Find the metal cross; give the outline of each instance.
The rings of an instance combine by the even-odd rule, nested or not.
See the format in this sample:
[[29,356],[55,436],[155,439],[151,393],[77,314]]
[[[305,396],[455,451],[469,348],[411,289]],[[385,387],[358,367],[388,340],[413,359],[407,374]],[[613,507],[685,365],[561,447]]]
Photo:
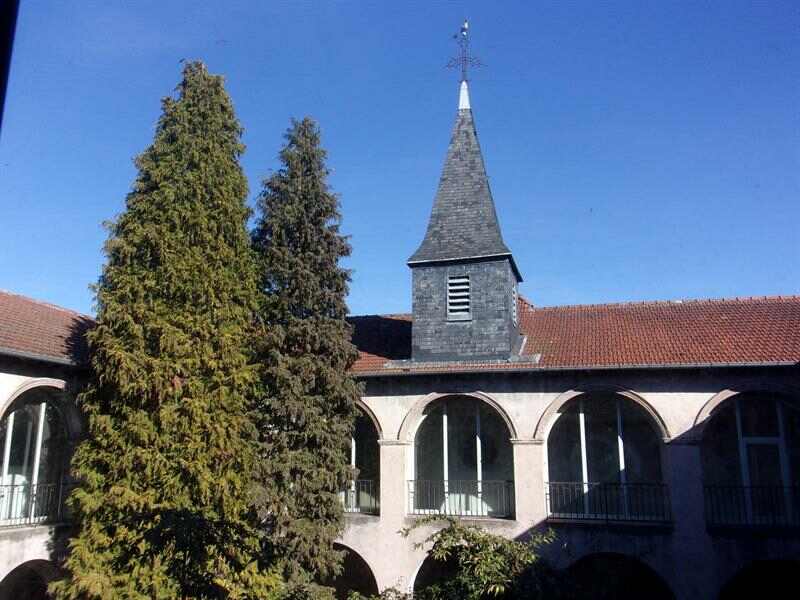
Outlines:
[[459,32],[452,37],[456,40],[459,47],[459,55],[450,59],[446,66],[449,68],[460,68],[461,72],[461,81],[468,81],[468,66],[477,67],[484,66],[480,60],[470,54],[469,39],[469,25],[466,18]]

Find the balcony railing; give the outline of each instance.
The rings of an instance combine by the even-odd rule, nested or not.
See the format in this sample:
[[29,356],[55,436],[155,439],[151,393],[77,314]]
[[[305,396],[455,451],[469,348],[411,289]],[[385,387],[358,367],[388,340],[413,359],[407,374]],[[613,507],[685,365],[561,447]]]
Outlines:
[[371,480],[353,480],[347,489],[340,493],[344,506],[344,511],[347,513],[379,514],[379,489],[378,482]]
[[608,483],[553,482],[546,484],[546,502],[549,519],[615,521],[661,523],[667,523],[672,520],[668,488],[664,483],[634,483],[630,484]]
[[714,527],[800,527],[800,486],[787,487],[777,486],[712,486],[708,485],[704,487],[705,495],[705,510],[707,526]]
[[57,521],[61,519],[63,510],[64,488],[61,483],[46,483],[34,485],[29,484],[7,485],[0,485],[0,527],[4,527],[36,524],[51,521]]
[[440,480],[416,480],[408,482],[408,499],[409,513],[417,515],[443,515],[448,516],[510,518],[514,516],[514,481]]

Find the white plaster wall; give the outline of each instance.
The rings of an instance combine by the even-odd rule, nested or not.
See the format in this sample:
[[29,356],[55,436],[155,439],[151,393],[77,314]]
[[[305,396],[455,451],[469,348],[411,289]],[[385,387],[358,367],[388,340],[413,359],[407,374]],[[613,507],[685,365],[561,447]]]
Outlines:
[[33,560],[42,560],[53,561],[55,556],[59,528],[52,526],[31,526],[27,527],[4,528],[0,529],[0,582],[14,569],[26,562]]

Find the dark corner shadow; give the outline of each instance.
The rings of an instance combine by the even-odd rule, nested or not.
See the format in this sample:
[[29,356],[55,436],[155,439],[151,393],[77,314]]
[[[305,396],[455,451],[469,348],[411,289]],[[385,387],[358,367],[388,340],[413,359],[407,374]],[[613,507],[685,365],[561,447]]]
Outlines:
[[65,342],[69,358],[73,364],[83,368],[88,368],[89,362],[89,352],[88,347],[87,334],[96,324],[94,320],[87,316],[81,315],[76,315],[73,319]]
[[411,319],[406,315],[390,316],[371,315],[367,316],[348,317],[347,321],[353,327],[352,342],[361,352],[380,357],[389,360],[405,360],[411,358]]

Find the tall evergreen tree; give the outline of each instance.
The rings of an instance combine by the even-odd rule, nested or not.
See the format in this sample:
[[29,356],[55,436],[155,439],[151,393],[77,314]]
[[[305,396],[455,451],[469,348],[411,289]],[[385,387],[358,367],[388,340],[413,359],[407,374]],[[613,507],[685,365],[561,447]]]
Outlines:
[[75,599],[268,598],[277,581],[258,565],[260,542],[252,502],[250,477],[257,454],[257,433],[248,415],[256,378],[248,354],[248,334],[257,300],[257,273],[248,230],[247,183],[237,159],[243,151],[241,129],[221,77],[210,75],[202,63],[186,63],[177,96],[164,99],[153,144],[137,158],[138,175],[121,216],[111,227],[105,248],[107,261],[97,287],[98,323],[89,336],[92,376],[87,390],[79,399],[88,419],[88,436],[74,454],[73,469],[80,482],[70,500],[78,526],[66,564],[68,577],[54,586],[57,597]]
[[340,554],[333,549],[333,542],[341,530],[343,509],[338,493],[343,489],[349,476],[349,445],[360,387],[347,373],[358,355],[351,341],[351,329],[345,319],[349,272],[338,265],[341,258],[351,254],[347,239],[341,234],[338,200],[327,185],[326,151],[320,147],[320,132],[315,122],[308,118],[293,122],[286,134],[287,143],[279,155],[283,166],[266,181],[258,203],[260,215],[252,240],[260,260],[262,296],[260,314],[265,329],[258,348],[261,366],[262,397],[260,430],[262,434],[263,454],[259,472],[262,488],[258,505],[275,552],[291,581],[326,578],[338,569]]

